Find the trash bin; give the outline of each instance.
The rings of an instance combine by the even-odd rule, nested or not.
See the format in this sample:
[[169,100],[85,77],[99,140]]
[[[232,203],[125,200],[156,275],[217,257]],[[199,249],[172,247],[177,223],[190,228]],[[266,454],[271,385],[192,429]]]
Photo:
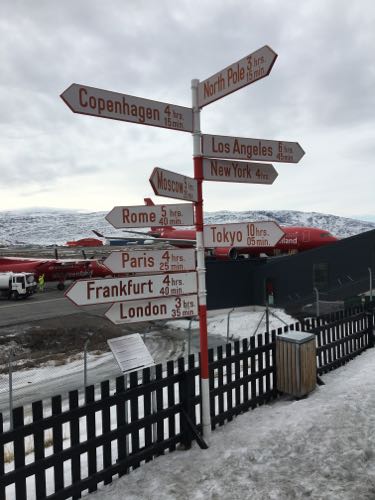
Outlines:
[[307,332],[292,331],[276,337],[276,359],[277,389],[281,392],[289,394],[295,397],[304,397],[316,388],[317,373],[316,352],[315,335]]

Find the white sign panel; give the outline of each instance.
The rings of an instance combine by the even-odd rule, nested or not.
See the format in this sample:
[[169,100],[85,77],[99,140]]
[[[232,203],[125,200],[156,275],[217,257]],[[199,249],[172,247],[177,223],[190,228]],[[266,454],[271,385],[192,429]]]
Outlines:
[[293,163],[298,163],[305,153],[299,144],[295,142],[278,141],[270,140],[245,138],[210,135],[202,135],[202,147],[203,155],[208,157],[244,160],[252,160],[271,161]]
[[112,278],[85,280],[78,280],[71,285],[66,292],[65,296],[78,306],[117,302],[147,298],[173,296],[178,296],[197,292],[197,280],[195,271],[188,273],[183,273],[152,275],[137,277]]
[[134,273],[157,272],[177,272],[195,270],[196,266],[195,259],[195,248],[188,248],[186,249],[146,250],[128,250],[114,251],[104,260],[103,264],[114,273]]
[[278,55],[267,45],[231,65],[207,79],[199,83],[198,92],[198,105],[200,108],[241,88],[256,81],[268,76]]
[[197,182],[195,179],[157,167],[153,171],[149,180],[156,195],[189,201],[198,201],[198,193]]
[[111,119],[189,132],[193,132],[193,116],[192,109],[176,105],[105,90],[95,88],[79,84],[72,84],[60,96],[72,111],[76,113]]
[[114,303],[105,314],[108,319],[115,324],[132,323],[151,320],[171,319],[180,319],[198,315],[198,306],[197,295],[184,295],[180,297],[172,297]]
[[204,180],[241,183],[264,184],[272,184],[275,180],[278,174],[273,165],[269,164],[242,162],[216,159],[203,159],[203,176]]
[[247,247],[251,248],[264,247],[274,247],[284,235],[284,233],[278,224],[273,221],[265,221],[263,222],[237,223],[231,224],[221,224],[204,226],[204,241],[205,247],[211,248],[220,247]]
[[109,346],[122,372],[125,373],[138,370],[155,364],[151,355],[139,334],[132,334],[107,340]]
[[168,205],[138,206],[116,206],[105,217],[110,224],[116,228],[131,228],[155,226],[179,226],[177,225],[189,226],[194,224],[194,210],[192,204],[187,203],[185,204]]

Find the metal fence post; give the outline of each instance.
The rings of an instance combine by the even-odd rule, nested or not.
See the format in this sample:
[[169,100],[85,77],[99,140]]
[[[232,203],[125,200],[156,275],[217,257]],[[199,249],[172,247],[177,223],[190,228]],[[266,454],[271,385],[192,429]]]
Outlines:
[[10,349],[8,362],[9,378],[9,416],[10,430],[13,430],[13,390],[12,369],[12,359],[14,354],[13,349]]
[[314,291],[316,295],[316,316],[319,317],[320,315],[319,297],[319,290],[315,287],[314,286]]
[[[86,390],[87,384],[88,386],[87,369],[87,349],[90,342],[90,340],[89,338],[85,341],[84,346],[84,389]],[[86,391],[85,392],[85,399],[86,397]]]
[[369,280],[370,298],[370,303],[372,303],[373,295],[373,290],[372,275],[372,271],[371,267],[368,267],[369,275]]
[[227,318],[227,343],[229,343],[229,333],[230,317],[231,314],[235,309],[236,308],[232,308],[229,312]]

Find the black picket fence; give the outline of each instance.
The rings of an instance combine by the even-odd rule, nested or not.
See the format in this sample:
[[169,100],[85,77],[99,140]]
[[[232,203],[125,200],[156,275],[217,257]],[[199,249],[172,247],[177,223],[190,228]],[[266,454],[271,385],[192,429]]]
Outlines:
[[[184,358],[168,362],[165,371],[162,365],[117,378],[113,388],[110,381],[103,381],[98,389],[93,386],[86,387],[85,399],[80,401],[79,391],[70,391],[67,403],[58,395],[47,401],[34,402],[29,416],[23,407],[13,409],[13,430],[3,431],[3,420],[0,414],[0,500],[11,498],[18,500],[80,498],[83,493],[97,490],[99,484],[106,484],[162,454],[174,451],[177,447],[188,448],[195,439],[203,448],[205,444],[201,437],[199,374],[199,358],[192,354],[185,363]],[[345,363],[373,345],[373,329],[374,313],[357,309],[286,326],[277,330],[209,350],[210,388],[212,429],[231,420],[237,415],[277,397],[275,360],[276,336],[291,329],[316,333],[318,374],[322,374]]]

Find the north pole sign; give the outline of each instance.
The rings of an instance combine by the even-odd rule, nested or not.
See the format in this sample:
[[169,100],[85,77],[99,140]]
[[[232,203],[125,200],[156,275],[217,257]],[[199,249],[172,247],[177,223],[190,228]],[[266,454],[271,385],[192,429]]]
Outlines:
[[106,219],[114,228],[131,228],[155,226],[174,226],[178,225],[189,226],[194,224],[194,215],[193,204],[179,204],[144,206],[146,205],[136,206],[116,206],[106,215]]
[[243,162],[205,158],[203,161],[203,176],[204,180],[228,182],[259,184],[272,184],[275,180],[278,174],[273,165],[269,164]]
[[198,311],[197,295],[184,295],[180,297],[174,297],[160,298],[145,300],[140,300],[116,303],[111,306],[105,314],[108,319],[115,324],[130,323],[153,320],[172,319],[178,319],[185,318],[197,315]]
[[134,96],[91,87],[84,85],[74,83],[63,92],[60,96],[72,111],[76,113],[111,119],[164,128],[189,132],[193,132],[193,113],[191,108],[176,105],[142,98]]
[[207,79],[199,83],[198,92],[198,105],[200,108],[237,90],[256,81],[268,76],[278,55],[267,45],[250,54]]
[[245,247],[254,248],[271,247],[275,246],[284,235],[283,231],[277,223],[273,221],[265,221],[263,222],[237,223],[231,224],[220,224],[204,226],[204,239],[205,247],[211,248],[220,247]]
[[305,153],[299,144],[295,142],[280,141],[223,136],[209,135],[202,135],[202,151],[204,156],[218,158],[224,158],[242,160],[250,160],[271,161],[293,163],[298,163]]
[[156,195],[189,201],[198,201],[198,194],[197,181],[190,177],[184,176],[180,174],[157,167],[155,167],[149,179],[151,185]]
[[195,272],[185,273],[150,275],[137,277],[112,278],[85,280],[79,280],[73,283],[66,292],[65,296],[78,306],[91,305],[158,297],[177,296],[188,294],[193,294],[197,292],[197,280]]
[[159,272],[177,272],[194,270],[196,266],[195,261],[195,249],[191,248],[185,249],[151,250],[124,250],[112,252],[102,263],[113,273],[136,273]]

